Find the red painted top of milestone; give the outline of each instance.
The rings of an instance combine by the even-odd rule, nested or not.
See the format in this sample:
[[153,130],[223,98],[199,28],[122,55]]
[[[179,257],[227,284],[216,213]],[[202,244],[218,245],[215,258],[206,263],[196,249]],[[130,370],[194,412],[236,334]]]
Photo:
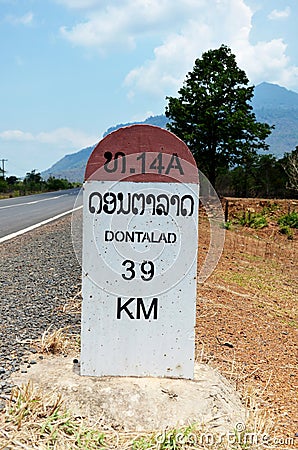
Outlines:
[[198,170],[193,156],[185,143],[172,133],[162,128],[150,125],[134,125],[121,128],[109,134],[98,143],[91,154],[87,163],[85,174],[85,181],[90,181],[94,180],[103,181],[157,182],[198,183]]

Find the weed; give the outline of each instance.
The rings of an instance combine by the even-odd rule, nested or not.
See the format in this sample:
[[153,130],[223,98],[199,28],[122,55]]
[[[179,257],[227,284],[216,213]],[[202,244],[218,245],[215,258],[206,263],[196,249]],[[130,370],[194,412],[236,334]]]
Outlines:
[[285,234],[291,241],[293,238],[293,233],[292,229],[296,228],[297,230],[298,226],[298,213],[294,211],[290,213],[283,216],[279,218],[278,222],[279,226],[279,230],[281,234]]
[[276,212],[279,208],[279,205],[275,202],[271,203],[270,201],[266,206],[263,207],[261,214],[264,215],[271,215]]
[[278,224],[282,227],[298,228],[298,212],[294,211],[290,213],[283,216],[278,220]]
[[280,225],[279,231],[281,234],[285,234],[288,238],[289,239],[293,239],[293,232],[290,226],[288,225]]
[[144,450],[148,449],[148,450],[152,449],[155,443],[153,438],[150,438],[142,437],[140,438],[139,438],[132,443],[132,450]]
[[261,229],[268,226],[267,218],[261,213],[255,213],[248,210],[243,215],[239,220],[240,225],[245,226],[256,229]]
[[225,223],[224,221],[221,225],[221,229],[222,228],[226,230],[230,230],[232,227],[232,222],[230,221],[226,221]]

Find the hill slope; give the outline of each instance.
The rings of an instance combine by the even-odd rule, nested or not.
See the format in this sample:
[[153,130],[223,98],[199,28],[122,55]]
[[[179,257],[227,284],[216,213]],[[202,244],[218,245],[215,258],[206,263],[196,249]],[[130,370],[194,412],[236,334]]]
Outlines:
[[65,156],[41,174],[44,179],[46,179],[50,176],[53,176],[57,178],[66,178],[70,181],[83,181],[83,179],[86,163],[94,147],[94,146],[83,149],[75,153],[69,154]]
[[[267,141],[270,146],[270,152],[277,157],[282,157],[285,152],[289,152],[295,149],[298,144],[298,94],[283,87],[273,84],[264,82],[255,87],[253,100],[252,104],[258,121],[265,122],[276,126]],[[85,148],[77,152],[64,157],[50,168],[42,173],[43,178],[51,176],[67,178],[71,181],[83,181],[85,166],[88,159],[94,147]],[[108,129],[103,136],[105,136],[121,127],[138,123],[156,125],[165,128],[168,120],[164,115],[150,116],[146,121],[121,124],[115,126]]]

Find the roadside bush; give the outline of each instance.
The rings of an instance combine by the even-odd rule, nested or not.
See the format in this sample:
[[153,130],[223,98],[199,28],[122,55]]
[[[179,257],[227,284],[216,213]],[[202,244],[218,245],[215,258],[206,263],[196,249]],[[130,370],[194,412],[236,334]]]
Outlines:
[[0,192],[4,193],[7,192],[8,188],[8,184],[7,181],[2,178],[0,178]]
[[0,193],[11,196],[12,197],[31,194],[36,193],[41,193],[47,191],[55,191],[69,189],[76,187],[80,187],[82,183],[74,183],[70,182],[66,179],[58,179],[53,176],[49,177],[47,181],[43,180],[40,173],[36,172],[36,170],[31,170],[33,171],[27,173],[23,181],[15,176],[11,176],[6,178],[0,177]]
[[48,190],[52,190],[54,191],[59,190],[68,189],[73,187],[72,183],[65,179],[57,179],[57,178],[50,176],[52,177],[49,177],[46,183],[46,187]]

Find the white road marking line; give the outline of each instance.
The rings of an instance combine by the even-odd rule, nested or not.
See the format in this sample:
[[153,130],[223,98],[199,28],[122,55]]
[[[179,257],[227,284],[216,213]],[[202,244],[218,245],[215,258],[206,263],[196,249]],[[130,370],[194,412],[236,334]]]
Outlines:
[[14,207],[26,205],[35,204],[41,202],[50,200],[59,198],[69,194],[63,194],[59,196],[56,196],[44,199],[32,201],[30,202],[19,203],[5,206],[0,206],[0,209],[2,209]]
[[78,210],[82,208],[84,206],[80,206],[78,207],[62,213],[56,216],[50,218],[26,228],[0,238],[0,243],[2,243],[25,233],[33,230],[39,227],[49,223],[62,217],[73,212]]

